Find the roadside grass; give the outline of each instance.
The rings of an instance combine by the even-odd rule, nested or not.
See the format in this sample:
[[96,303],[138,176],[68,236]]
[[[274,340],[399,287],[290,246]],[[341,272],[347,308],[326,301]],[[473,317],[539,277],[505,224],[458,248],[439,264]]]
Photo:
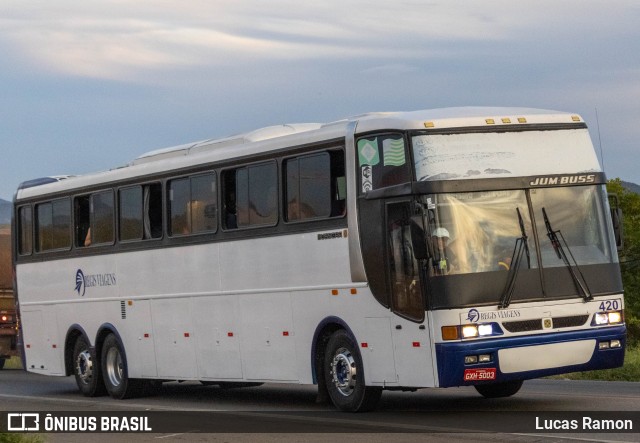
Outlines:
[[549,377],[556,379],[583,380],[618,381],[623,381],[636,382],[640,381],[640,344],[634,347],[626,349],[624,365],[620,368],[572,373]]
[[42,443],[45,441],[43,437],[39,435],[31,435],[27,436],[23,434],[0,433],[0,443]]
[[[20,357],[11,357],[5,361],[4,369],[23,369]],[[0,440],[0,443],[3,443],[3,440]]]

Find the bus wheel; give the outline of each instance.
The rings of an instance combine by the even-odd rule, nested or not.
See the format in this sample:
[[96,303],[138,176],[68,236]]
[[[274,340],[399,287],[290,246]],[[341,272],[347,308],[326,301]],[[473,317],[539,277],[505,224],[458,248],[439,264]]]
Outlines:
[[336,407],[341,411],[356,412],[372,410],[376,407],[381,396],[382,388],[378,387],[366,386],[362,361],[356,342],[351,337],[345,330],[338,330],[330,337],[325,354],[324,365],[324,375],[330,398]]
[[493,384],[479,385],[474,385],[475,389],[485,398],[496,398],[507,397],[511,396],[515,394],[519,391],[523,384],[523,380],[517,380],[506,382]]
[[105,387],[110,396],[116,399],[122,399],[131,398],[141,394],[143,390],[144,385],[142,380],[129,379],[125,352],[123,346],[115,335],[109,334],[106,338],[103,344],[101,357],[102,371]]
[[85,338],[81,336],[76,340],[74,347],[73,354],[74,373],[76,382],[79,389],[85,396],[91,397],[103,395],[105,392],[105,387],[101,376],[99,363]]

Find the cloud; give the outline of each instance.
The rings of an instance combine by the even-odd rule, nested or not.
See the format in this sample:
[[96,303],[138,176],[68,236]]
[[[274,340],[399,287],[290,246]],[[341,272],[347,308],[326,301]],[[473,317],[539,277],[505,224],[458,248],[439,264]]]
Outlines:
[[[328,0],[319,4],[307,4],[296,1],[159,1],[141,1],[133,2],[97,0],[86,4],[61,0],[53,3],[40,0],[29,10],[21,3],[4,5],[1,39],[9,41],[35,65],[64,75],[121,80],[146,80],[150,72],[162,72],[200,66],[206,68],[232,63],[239,64],[275,60],[310,59],[314,60],[374,57],[392,57],[388,66],[401,66],[397,59],[442,56],[452,52],[452,42],[495,42],[498,51],[500,42],[506,42],[531,28],[547,22],[549,8],[519,3],[515,8],[511,2],[429,2],[410,0],[393,2]],[[579,10],[555,7],[560,16],[579,16]]]

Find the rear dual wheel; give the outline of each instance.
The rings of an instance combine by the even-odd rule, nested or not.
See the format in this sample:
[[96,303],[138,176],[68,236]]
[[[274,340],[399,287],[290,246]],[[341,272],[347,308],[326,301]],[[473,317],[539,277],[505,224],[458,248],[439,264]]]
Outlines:
[[116,399],[123,399],[135,397],[141,395],[148,384],[145,380],[137,379],[130,379],[128,375],[128,370],[126,356],[123,346],[118,338],[113,334],[109,334],[103,343],[101,357],[101,366],[105,387],[110,396]]
[[95,355],[95,350],[89,346],[89,344],[85,337],[81,336],[75,342],[73,353],[73,370],[76,382],[79,389],[85,396],[90,397],[100,396],[105,394],[105,386],[102,377],[99,363]]

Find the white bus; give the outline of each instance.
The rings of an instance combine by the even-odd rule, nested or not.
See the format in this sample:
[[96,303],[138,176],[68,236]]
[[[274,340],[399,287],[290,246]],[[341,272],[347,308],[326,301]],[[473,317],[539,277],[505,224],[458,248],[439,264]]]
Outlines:
[[208,140],[147,153],[121,168],[89,175],[35,180],[23,184],[15,194],[15,269],[27,371],[43,374],[75,377],[80,391],[89,397],[107,393],[116,399],[137,396],[145,387],[169,380],[192,380],[229,387],[271,382],[317,384],[320,400],[331,400],[339,410],[357,411],[375,408],[382,391],[473,385],[485,398],[515,395],[525,379],[569,372],[617,367],[623,364],[626,331],[623,315],[623,292],[605,182],[584,121],[578,115],[542,110],[505,108],[452,108],[400,113],[372,113],[326,124],[282,125],[219,140]]

